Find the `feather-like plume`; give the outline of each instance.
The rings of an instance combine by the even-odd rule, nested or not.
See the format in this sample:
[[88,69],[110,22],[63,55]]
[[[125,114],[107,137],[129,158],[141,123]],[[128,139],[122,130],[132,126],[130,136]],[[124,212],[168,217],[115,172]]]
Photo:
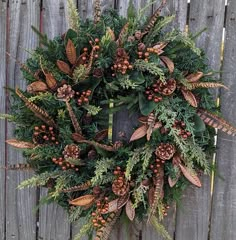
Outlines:
[[221,130],[229,135],[235,136],[236,134],[236,128],[229,123],[223,119],[211,113],[206,110],[202,109],[198,109],[197,113],[200,118],[208,125],[214,128],[220,129]]
[[86,181],[88,182],[79,185],[64,189],[61,191],[65,193],[70,192],[83,191],[89,189],[91,185],[91,182],[90,181]]
[[72,123],[76,133],[77,133],[81,134],[82,132],[81,128],[78,121],[77,120],[77,119],[74,112],[73,111],[73,110],[69,102],[67,100],[66,102],[67,110],[68,110]]
[[166,4],[166,0],[162,0],[162,2],[160,6],[154,13],[151,17],[147,25],[144,30],[144,32],[149,32],[154,26],[161,12],[161,11]]
[[125,36],[128,30],[129,24],[129,22],[127,22],[123,27],[121,30],[121,31],[118,38],[116,42],[118,46],[122,46],[124,40],[124,36]]
[[96,24],[100,21],[101,15],[101,4],[100,0],[95,0],[94,5],[94,23]]
[[68,0],[68,7],[69,27],[73,30],[78,33],[80,28],[80,20],[79,13],[75,5],[74,0]]
[[226,89],[229,90],[224,84],[215,82],[192,82],[194,83],[189,83],[187,86],[187,87],[189,90],[193,90],[199,88],[217,88],[221,87]]
[[15,91],[16,93],[22,101],[24,101],[26,107],[34,113],[37,117],[50,126],[55,127],[56,129],[56,125],[54,121],[48,114],[46,111],[40,108],[36,105],[28,100],[20,91],[17,87]]
[[9,165],[5,167],[0,167],[0,169],[13,170],[20,170],[25,171],[32,170],[32,167],[28,164],[22,163],[18,163],[20,164],[15,164]]
[[153,201],[151,205],[151,207],[148,218],[148,222],[150,222],[150,219],[155,215],[159,201],[163,198],[163,194],[164,178],[164,169],[162,165],[160,168],[159,166],[159,174],[156,178],[156,184],[154,194]]
[[114,213],[114,212],[110,214],[111,215],[107,218],[107,222],[106,225],[102,227],[97,231],[96,236],[94,240],[108,240],[108,239],[113,228],[113,227],[117,221],[120,215],[121,211],[121,209],[119,210],[118,211]]

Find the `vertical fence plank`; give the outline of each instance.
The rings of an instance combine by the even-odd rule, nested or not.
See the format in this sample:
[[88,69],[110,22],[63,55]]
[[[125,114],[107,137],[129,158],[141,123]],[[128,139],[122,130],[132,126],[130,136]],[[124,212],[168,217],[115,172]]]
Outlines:
[[[20,182],[32,176],[31,173],[27,172],[7,171],[7,178],[6,207],[6,239],[12,239],[16,240],[20,239],[31,240],[36,238],[36,216],[33,211],[33,210],[36,205],[36,189],[15,190]],[[37,38],[32,35],[31,24],[38,26],[39,24],[39,1],[24,0],[20,1],[13,1],[13,0],[9,2],[9,37],[8,41],[9,51],[14,59],[16,58],[23,62],[24,62],[28,55],[23,49],[33,49],[37,44]],[[24,88],[24,81],[22,81],[22,77],[19,66],[16,65],[15,60],[9,59],[7,68],[8,72],[8,87],[14,88],[17,86]],[[8,147],[7,159],[9,164],[23,163],[24,161],[22,154],[10,147]],[[8,139],[13,135],[13,126],[8,123]]]
[[[236,233],[235,229],[236,223],[236,181],[235,176],[236,164],[235,160],[236,152],[236,142],[234,137],[227,136],[226,134],[220,133],[218,137],[217,164],[217,168],[219,173],[222,178],[215,176],[213,199],[212,216],[211,221],[210,240],[219,240],[223,239],[232,240],[236,239]],[[231,89],[227,92],[223,92],[221,96],[221,107],[223,116],[236,125],[236,111],[235,113],[236,100],[235,96],[236,92],[236,87],[235,80],[236,74],[235,70],[236,62],[236,44],[235,46],[236,38],[236,1],[232,0],[228,0],[228,5],[226,27],[225,49],[224,54],[223,72],[222,77],[225,84]]]
[[[164,8],[162,12],[164,12],[161,14],[165,16],[170,15],[175,15],[175,18],[172,24],[172,27],[176,27],[182,31],[185,31],[186,28],[187,16],[188,1],[186,0],[168,0],[167,3],[166,7]],[[155,2],[153,9],[154,10],[158,8],[160,6],[161,0],[159,0]]]
[[[39,212],[39,224],[38,235],[40,240],[70,240],[70,225],[67,214],[61,207],[56,204],[51,204],[49,205],[44,205],[40,207]],[[68,22],[66,18],[67,13],[66,12],[66,0],[49,0],[51,1],[43,0],[42,17],[42,29],[43,33],[47,34],[48,38],[52,39],[54,37],[64,33],[67,29],[68,25]],[[47,193],[47,189],[42,188],[40,191],[40,198],[43,198]]]
[[[221,62],[220,58],[223,28],[224,12],[224,0],[211,0],[207,1],[201,0],[191,0],[190,7],[189,28],[192,33],[196,33],[206,27],[207,27],[207,31],[202,34],[197,40],[197,46],[203,48],[209,58],[209,63],[212,68],[219,71]],[[176,231],[176,240],[188,239],[199,240],[197,239],[208,240],[208,232],[211,203],[211,194],[210,190],[211,180],[209,176],[202,176],[203,187],[200,190],[194,187],[190,187],[187,189],[181,202],[182,206],[177,210]]]
[[[0,34],[1,32],[0,39],[0,54],[2,58],[0,62],[0,113],[4,113],[5,111],[5,91],[4,87],[6,82],[6,41],[7,30],[6,27],[7,13],[7,9],[6,2],[4,2],[0,1]],[[1,211],[0,218],[0,240],[4,240],[5,238],[5,171],[4,169],[0,169],[0,207]],[[4,120],[0,120],[0,166],[4,167],[5,165],[5,122]]]

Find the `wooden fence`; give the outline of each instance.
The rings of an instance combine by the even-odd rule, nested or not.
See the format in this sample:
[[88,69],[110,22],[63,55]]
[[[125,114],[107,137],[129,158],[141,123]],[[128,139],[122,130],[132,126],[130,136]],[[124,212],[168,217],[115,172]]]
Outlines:
[[[221,133],[218,137],[216,162],[221,178],[214,177],[213,194],[211,194],[211,179],[203,176],[203,186],[200,190],[190,186],[186,191],[181,205],[177,209],[173,207],[165,221],[166,227],[175,240],[236,240],[236,175],[236,139]],[[210,65],[214,70],[223,70],[219,75],[230,89],[229,91],[223,91],[220,95],[222,112],[225,117],[236,125],[236,96],[236,0],[228,0],[226,9],[224,0],[191,0],[190,4],[185,0],[168,0],[168,7],[164,10],[164,14],[176,14],[176,19],[173,25],[184,31],[188,22],[188,29],[194,33],[207,26],[207,30],[197,39],[197,45],[205,49],[208,56]],[[38,39],[31,29],[32,24],[51,38],[64,32],[67,26],[66,0],[0,0],[0,103],[0,112],[7,112],[9,107],[8,96],[4,89],[4,86],[16,87],[14,86],[25,87],[19,68],[13,60],[7,57],[6,52],[10,52],[13,57],[23,61],[28,57],[28,53],[23,49],[34,49],[38,44]],[[33,173],[0,170],[0,240],[67,240],[72,239],[78,227],[70,225],[65,212],[57,205],[41,206],[37,212],[32,212],[39,200],[46,192],[41,189],[34,189],[16,190],[17,185],[23,180],[30,177]],[[12,125],[4,121],[0,121],[0,166],[24,162],[21,154],[6,146],[5,141],[12,133]],[[134,227],[133,231],[128,230],[129,238],[125,234],[125,228],[121,226],[117,227],[112,236],[112,240],[120,239],[158,240],[162,239],[152,229],[144,225]],[[128,0],[102,0],[102,7],[115,7],[122,15],[126,14]],[[92,0],[75,0],[82,18],[92,16]],[[146,4],[146,0],[133,0],[138,9]],[[148,15],[158,6],[158,2],[146,10]],[[222,49],[222,35],[224,26],[225,28],[224,51]]]

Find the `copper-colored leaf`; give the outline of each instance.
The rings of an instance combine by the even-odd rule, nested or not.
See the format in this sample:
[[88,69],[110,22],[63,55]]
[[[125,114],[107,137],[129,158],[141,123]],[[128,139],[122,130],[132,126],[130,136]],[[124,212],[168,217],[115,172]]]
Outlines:
[[122,195],[119,199],[118,197],[118,209],[120,209],[126,204],[130,197],[130,194],[127,194],[123,196]]
[[53,73],[45,73],[46,81],[46,82],[48,86],[51,90],[55,90],[57,87],[57,82],[53,75],[51,74]]
[[215,115],[211,113],[206,110],[202,109],[199,109],[197,112],[197,113],[202,120],[208,125],[214,128],[215,128],[219,129],[228,134],[234,136],[236,135],[236,128],[226,121],[218,116]]
[[154,126],[154,129],[160,129],[158,128],[162,127],[162,123],[160,122],[156,122]]
[[174,68],[174,64],[173,61],[166,56],[160,56],[160,58],[165,64],[168,68],[170,73],[173,73],[175,66]]
[[178,168],[178,173],[177,171],[176,175],[174,179],[172,178],[170,177],[172,176],[168,176],[168,181],[169,185],[171,188],[175,186],[175,185],[178,181],[181,175],[180,173],[179,166]]
[[107,212],[104,212],[104,214],[105,214],[117,211],[118,209],[118,199],[117,199],[110,201],[108,204],[108,208]]
[[40,81],[36,81],[32,83],[27,86],[27,90],[30,94],[31,93],[46,92],[48,89],[47,85],[44,82]]
[[57,60],[57,65],[60,70],[64,73],[70,75],[71,71],[70,67],[67,63],[63,62],[65,61]]
[[108,135],[108,129],[103,129],[105,130],[102,130],[97,133],[96,134],[94,138],[95,141],[99,142],[105,139]]
[[148,127],[145,123],[145,125],[143,125],[137,129],[135,130],[130,139],[130,142],[137,140],[143,137],[147,134]]
[[181,89],[181,91],[185,99],[191,106],[196,108],[198,105],[197,101],[194,95],[191,91],[187,90]]
[[224,84],[215,82],[193,82],[195,83],[190,83],[188,89],[192,90],[198,88],[220,88],[220,87],[224,88],[228,90],[228,89]]
[[198,81],[204,76],[203,72],[196,72],[198,73],[194,73],[187,76],[186,78],[189,83],[193,83]]
[[157,44],[153,46],[153,49],[157,50],[161,50],[165,48],[168,44],[167,42],[158,42]]
[[15,139],[10,139],[5,141],[7,142],[7,143],[12,146],[18,148],[23,149],[27,149],[25,148],[31,149],[35,147],[35,145],[33,143],[29,142],[20,141]]
[[76,62],[76,57],[77,59],[76,53],[76,49],[71,39],[68,39],[67,45],[66,48],[66,55],[70,63],[74,65]]
[[73,133],[72,135],[72,139],[76,142],[80,142],[81,140],[85,140],[85,137],[78,133]]
[[200,181],[200,180],[197,175],[182,165],[180,163],[179,166],[184,176],[194,185],[198,187],[201,187],[202,185]]
[[94,203],[95,197],[94,195],[85,195],[83,196],[82,196],[72,200],[73,201],[69,201],[69,204],[76,206],[85,206],[90,205],[93,201]]
[[131,220],[129,221],[133,221],[135,216],[135,210],[131,201],[129,200],[126,204],[125,210],[126,208],[126,213],[127,217]]

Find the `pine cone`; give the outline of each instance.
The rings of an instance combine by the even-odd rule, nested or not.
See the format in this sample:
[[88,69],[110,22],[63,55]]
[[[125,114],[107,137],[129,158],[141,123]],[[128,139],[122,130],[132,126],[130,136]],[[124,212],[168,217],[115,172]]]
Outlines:
[[88,114],[88,113],[82,117],[82,121],[84,125],[90,125],[92,122],[92,118],[91,114]]
[[171,78],[173,79],[170,79],[166,82],[164,83],[160,80],[158,80],[156,84],[157,84],[157,86],[158,92],[162,94],[163,95],[167,96],[172,94],[176,89],[176,83],[175,79]]
[[113,191],[115,195],[120,196],[124,196],[129,190],[129,186],[128,181],[127,183],[123,176],[118,177],[116,180],[115,179],[112,185],[112,191]]
[[97,154],[96,150],[93,149],[89,151],[88,154],[88,159],[90,160],[94,160],[96,158]]
[[57,95],[58,98],[63,100],[65,101],[69,100],[74,97],[75,93],[75,92],[70,85],[64,84],[63,86],[57,89],[58,94]]
[[136,31],[134,35],[136,36],[134,37],[138,40],[141,40],[143,35],[142,36],[142,32],[139,30],[137,31]]
[[95,69],[94,69],[93,73],[93,77],[98,78],[99,78],[103,77],[103,72],[101,68],[97,68]]
[[156,149],[155,154],[157,157],[163,160],[168,160],[172,158],[176,150],[174,146],[175,145],[173,145],[169,143],[161,143]]
[[146,47],[144,43],[139,43],[138,45],[138,49],[139,51],[143,51],[147,48]]
[[65,159],[68,158],[78,159],[80,156],[80,150],[78,146],[74,144],[69,144],[71,145],[67,145],[64,149],[63,154]]

